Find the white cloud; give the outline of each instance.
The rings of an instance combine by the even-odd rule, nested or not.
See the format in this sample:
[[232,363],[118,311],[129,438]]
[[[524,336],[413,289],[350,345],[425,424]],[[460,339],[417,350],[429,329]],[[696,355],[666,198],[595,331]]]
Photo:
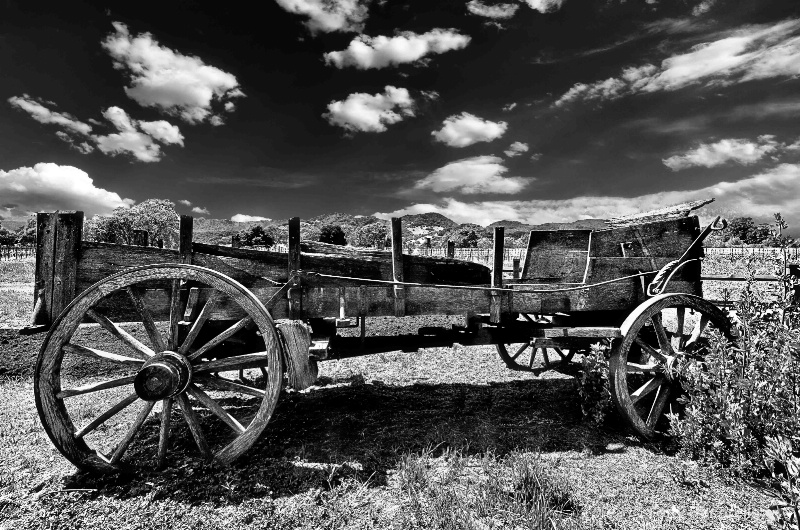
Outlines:
[[269,218],[244,214],[236,214],[231,217],[231,221],[236,222],[248,222],[267,221],[272,220]]
[[510,146],[508,150],[504,151],[506,156],[512,158],[521,155],[529,150],[529,147],[527,143],[519,142],[513,142]]
[[414,116],[414,102],[407,89],[390,86],[386,86],[383,94],[372,95],[364,93],[358,93],[350,94],[344,101],[333,101],[328,106],[329,112],[322,115],[330,124],[338,126],[352,132],[382,132],[386,130],[386,125],[393,124],[401,121],[408,116]]
[[530,156],[530,160],[535,161],[536,161],[540,160],[543,155],[543,153],[534,153]]
[[138,121],[138,125],[140,129],[148,134],[155,139],[165,144],[176,144],[184,147],[184,138],[178,127],[163,120],[151,122]]
[[431,133],[435,139],[452,147],[466,147],[479,142],[489,142],[503,136],[507,128],[507,122],[494,122],[480,118],[468,113],[464,112],[459,115],[453,115],[444,120],[442,129]]
[[197,206],[193,207],[191,211],[194,213],[202,215],[210,215],[210,213],[208,209],[204,207]]
[[362,32],[363,24],[368,15],[366,2],[359,0],[275,0],[279,5],[288,12],[308,17],[308,20],[304,23],[313,35],[321,31],[326,33],[338,31],[347,32]]
[[752,25],[732,32],[718,40],[695,46],[688,52],[670,57],[663,61],[659,67],[648,65],[624,69],[620,76],[589,84],[577,83],[554,103],[557,107],[578,100],[610,100],[632,94],[675,90],[699,84],[711,87],[723,86],[755,80],[779,77],[797,77],[800,72],[800,20],[789,20],[773,25]]
[[438,169],[415,184],[416,189],[430,189],[435,192],[458,191],[465,194],[483,194],[487,193],[506,194],[512,194],[518,192],[527,185],[528,181],[520,177],[503,177],[508,170],[500,157],[490,156],[479,156],[460,160],[448,164]]
[[706,13],[713,7],[717,0],[703,0],[693,8],[692,13],[694,16],[698,16],[702,15]]
[[664,164],[674,171],[698,166],[707,167],[716,167],[730,162],[734,162],[745,165],[756,163],[767,155],[776,151],[780,148],[780,144],[774,140],[774,136],[770,135],[759,136],[757,142],[753,142],[743,139],[725,139],[709,144],[701,144],[697,147],[688,151],[684,154],[672,156],[663,160]]
[[521,0],[529,6],[529,7],[542,13],[547,13],[556,11],[560,9],[564,1],[565,0]]
[[71,148],[83,154],[89,154],[94,151],[94,147],[87,142],[80,142],[71,136],[67,133],[63,131],[57,131],[55,134],[58,138],[65,142],[69,144]]
[[236,110],[236,106],[234,102],[230,101],[229,101],[224,104],[224,108],[226,112],[232,112]]
[[517,103],[516,102],[512,102],[512,103],[504,105],[502,108],[502,109],[504,112],[508,112],[514,109],[517,105]]
[[126,94],[142,106],[159,108],[188,122],[194,123],[210,120],[213,116],[212,103],[235,97],[243,96],[235,76],[212,66],[207,65],[198,57],[184,55],[161,45],[147,32],[132,38],[125,24],[114,22],[115,33],[109,35],[102,44],[114,61],[115,68],[125,71],[130,77],[130,86],[125,88]]
[[192,206],[192,205],[191,201],[187,200],[178,200],[178,203],[188,207]]
[[[118,107],[110,107],[103,112],[103,116],[115,126],[120,132],[102,136],[92,136],[98,147],[102,152],[113,156],[126,153],[143,162],[155,162],[160,160],[162,155],[160,146],[154,142],[154,137],[164,143],[177,143],[183,146],[183,137],[178,128],[165,121],[147,122],[141,122],[131,119],[125,111]],[[143,129],[146,133],[137,131],[137,127]]]
[[782,212],[784,216],[790,218],[800,216],[800,195],[796,194],[800,186],[800,164],[782,164],[769,170],[735,182],[722,182],[700,189],[684,191],[668,191],[632,197],[586,196],[562,200],[498,201],[462,202],[449,197],[437,204],[417,204],[389,213],[375,213],[377,217],[387,219],[393,216],[434,212],[443,214],[457,222],[471,222],[485,225],[498,220],[514,220],[534,224],[549,222],[565,222],[589,218],[607,218],[637,213],[687,201],[714,197],[718,201],[699,212],[704,215],[721,214],[734,216],[749,216],[763,219],[771,216],[773,212]]
[[487,5],[479,0],[470,0],[466,6],[469,12],[475,15],[493,19],[508,19],[513,17],[518,9],[520,5],[512,4],[503,4]]
[[70,130],[75,133],[83,135],[88,135],[92,129],[91,125],[84,123],[67,113],[52,111],[31,97],[24,93],[22,97],[14,96],[9,98],[8,102],[13,106],[28,113],[35,120],[44,124],[54,124]]
[[381,36],[373,37],[361,35],[353,39],[346,50],[329,52],[324,55],[326,63],[334,65],[338,68],[353,67],[361,69],[378,69],[396,65],[415,62],[431,54],[441,54],[448,51],[462,49],[471,41],[470,37],[459,34],[456,30],[435,29],[423,34],[416,34],[412,32],[404,32],[392,37]]
[[22,167],[8,171],[0,170],[0,194],[4,202],[15,204],[15,210],[25,215],[29,212],[61,210],[82,210],[88,215],[108,213],[117,207],[134,204],[130,199],[122,199],[119,195],[96,186],[86,172],[71,166],[63,166],[52,163],[39,163],[31,167]]

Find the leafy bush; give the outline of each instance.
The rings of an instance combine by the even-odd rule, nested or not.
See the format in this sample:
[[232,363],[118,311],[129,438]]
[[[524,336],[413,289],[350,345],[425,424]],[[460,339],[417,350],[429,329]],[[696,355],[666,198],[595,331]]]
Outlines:
[[582,361],[582,368],[578,388],[583,417],[598,425],[602,424],[614,408],[609,381],[609,364],[608,360],[609,348],[598,343],[591,346],[590,350],[584,354]]
[[254,225],[247,229],[240,231],[237,236],[242,245],[249,246],[259,246],[272,247],[275,243],[275,236],[262,226],[260,225]]
[[96,216],[90,219],[85,223],[84,230],[85,238],[89,240],[122,244],[134,244],[134,230],[147,230],[151,243],[163,239],[165,247],[177,247],[180,218],[171,201],[160,199],[149,199],[131,207],[117,207],[110,216]]

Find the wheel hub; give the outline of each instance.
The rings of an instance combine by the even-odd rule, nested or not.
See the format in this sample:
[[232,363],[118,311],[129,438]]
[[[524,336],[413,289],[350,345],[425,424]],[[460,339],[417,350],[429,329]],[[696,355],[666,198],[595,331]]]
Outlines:
[[186,357],[175,352],[165,351],[156,355],[143,364],[134,381],[134,388],[137,395],[142,399],[148,401],[156,401],[177,395],[185,391],[191,381],[192,375],[192,366]]

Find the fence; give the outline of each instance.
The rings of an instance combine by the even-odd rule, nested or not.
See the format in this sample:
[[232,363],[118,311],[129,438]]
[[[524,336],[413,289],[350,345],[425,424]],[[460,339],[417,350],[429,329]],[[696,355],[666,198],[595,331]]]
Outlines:
[[[784,249],[773,247],[705,247],[704,249],[707,256],[721,255],[726,256],[749,256],[751,255],[775,258],[782,258]],[[800,259],[800,247],[791,247],[786,249],[788,259],[795,260]]]
[[32,245],[31,246],[19,245],[15,245],[11,246],[0,246],[0,260],[20,260],[34,258],[36,254],[36,247]]

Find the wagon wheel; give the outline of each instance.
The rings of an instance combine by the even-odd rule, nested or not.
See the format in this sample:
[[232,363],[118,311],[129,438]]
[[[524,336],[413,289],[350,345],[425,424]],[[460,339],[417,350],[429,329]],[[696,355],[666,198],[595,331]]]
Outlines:
[[[546,347],[538,346],[532,341],[512,343],[504,342],[501,335],[501,340],[496,343],[497,352],[508,368],[517,371],[525,371],[537,374],[560,365],[564,365],[570,362],[575,352],[555,347]],[[522,317],[532,325],[541,324],[549,324],[549,321],[540,319],[534,315],[522,314]],[[541,365],[537,365],[536,361],[538,357],[541,361]]]
[[[191,439],[204,457],[227,465],[253,445],[269,420],[277,402],[283,376],[279,341],[270,315],[257,298],[241,284],[213,270],[191,265],[163,264],[128,269],[100,281],[75,298],[54,323],[40,350],[35,373],[35,392],[37,408],[46,432],[59,451],[79,469],[104,472],[130,470],[137,467],[163,467],[169,459],[179,459],[195,453]],[[203,287],[202,306],[191,325],[179,321],[193,309],[184,307],[181,295],[189,285]],[[220,333],[206,329],[215,310],[222,310],[241,319]],[[236,379],[240,371],[260,375],[260,385]],[[227,348],[243,343],[242,337],[251,339],[247,349],[224,357]],[[121,326],[124,317],[134,315],[139,324]],[[87,320],[99,323],[99,328],[78,325]],[[181,326],[189,332],[178,336]]]
[[666,431],[667,423],[665,413],[678,412],[680,408],[676,400],[681,395],[680,374],[687,362],[705,357],[708,345],[708,332],[715,328],[727,338],[732,339],[731,325],[725,314],[712,303],[693,295],[671,293],[654,297],[639,306],[627,318],[621,326],[622,337],[612,351],[609,372],[613,398],[620,412],[639,435],[648,440],[653,440]]

